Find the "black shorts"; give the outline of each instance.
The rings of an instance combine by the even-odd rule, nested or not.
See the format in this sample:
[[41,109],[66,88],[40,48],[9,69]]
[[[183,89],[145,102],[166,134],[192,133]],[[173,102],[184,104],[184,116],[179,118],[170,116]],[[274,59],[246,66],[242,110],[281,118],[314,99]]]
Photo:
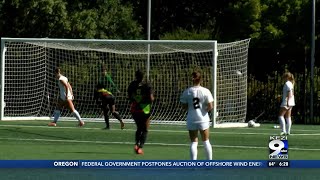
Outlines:
[[145,122],[150,118],[151,114],[152,113],[146,114],[142,112],[135,112],[131,114],[133,115],[132,116],[136,124],[144,123]]
[[105,96],[101,99],[103,107],[104,106],[110,106],[115,105],[115,97],[111,95],[107,96]]

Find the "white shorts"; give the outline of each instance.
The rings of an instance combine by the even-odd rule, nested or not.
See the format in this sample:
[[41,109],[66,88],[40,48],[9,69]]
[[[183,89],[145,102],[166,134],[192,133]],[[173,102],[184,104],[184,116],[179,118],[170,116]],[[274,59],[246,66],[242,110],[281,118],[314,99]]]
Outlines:
[[75,98],[71,95],[66,96],[68,97],[64,96],[60,96],[60,99],[64,101],[67,100],[73,100]]
[[210,125],[210,122],[203,122],[197,123],[191,122],[187,122],[187,129],[190,130],[204,130],[209,129]]
[[282,107],[285,108],[287,110],[293,109],[291,108],[294,106],[281,106],[282,109]]

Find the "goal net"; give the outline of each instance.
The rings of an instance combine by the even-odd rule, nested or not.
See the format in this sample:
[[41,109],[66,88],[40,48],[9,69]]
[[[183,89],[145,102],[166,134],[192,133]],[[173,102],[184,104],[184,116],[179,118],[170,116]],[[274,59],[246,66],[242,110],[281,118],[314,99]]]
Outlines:
[[[249,39],[230,43],[224,43],[220,44],[215,41],[159,41],[129,40],[49,39],[29,39],[1,38],[2,57],[1,62],[1,120],[24,120],[47,119],[51,118],[59,92],[54,72],[55,67],[60,67],[63,75],[67,77],[73,89],[75,107],[84,120],[97,121],[103,121],[103,114],[95,102],[93,96],[94,87],[102,75],[101,69],[104,65],[116,86],[111,88],[116,98],[116,108],[126,123],[132,121],[127,98],[127,89],[129,84],[134,78],[135,71],[139,69],[144,71],[154,91],[155,100],[152,106],[152,123],[185,124],[186,112],[180,107],[179,98],[184,89],[192,85],[190,75],[195,68],[201,69],[203,80],[202,85],[212,91],[216,103],[214,110],[211,114],[213,125],[217,127],[229,124],[233,125],[243,123],[246,117],[247,95],[247,59]],[[61,116],[67,120],[74,119],[68,110],[63,110]]]

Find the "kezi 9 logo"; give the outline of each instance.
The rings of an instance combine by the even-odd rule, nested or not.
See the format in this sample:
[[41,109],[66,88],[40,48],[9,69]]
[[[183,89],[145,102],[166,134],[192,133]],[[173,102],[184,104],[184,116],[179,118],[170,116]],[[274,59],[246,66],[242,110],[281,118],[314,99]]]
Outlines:
[[270,136],[269,141],[269,159],[288,159],[288,143],[287,136]]

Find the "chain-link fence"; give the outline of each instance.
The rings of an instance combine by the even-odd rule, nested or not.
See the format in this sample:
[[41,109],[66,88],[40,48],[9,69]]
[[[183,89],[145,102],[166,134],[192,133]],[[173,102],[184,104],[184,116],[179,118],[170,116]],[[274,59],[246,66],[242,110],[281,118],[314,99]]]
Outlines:
[[310,116],[310,92],[311,94],[310,84],[311,80],[310,75],[310,53],[302,49],[250,49],[249,52],[248,77],[248,108],[247,119],[252,119],[264,111],[266,112],[260,117],[258,121],[263,122],[277,122],[278,113],[281,100],[282,90],[284,83],[282,76],[284,72],[289,71],[294,74],[296,83],[295,84],[294,90],[296,105],[293,109],[292,116],[295,123],[310,124],[320,124],[320,98],[320,65],[316,63],[314,69],[315,75],[313,79],[314,83],[314,115],[312,119]]

